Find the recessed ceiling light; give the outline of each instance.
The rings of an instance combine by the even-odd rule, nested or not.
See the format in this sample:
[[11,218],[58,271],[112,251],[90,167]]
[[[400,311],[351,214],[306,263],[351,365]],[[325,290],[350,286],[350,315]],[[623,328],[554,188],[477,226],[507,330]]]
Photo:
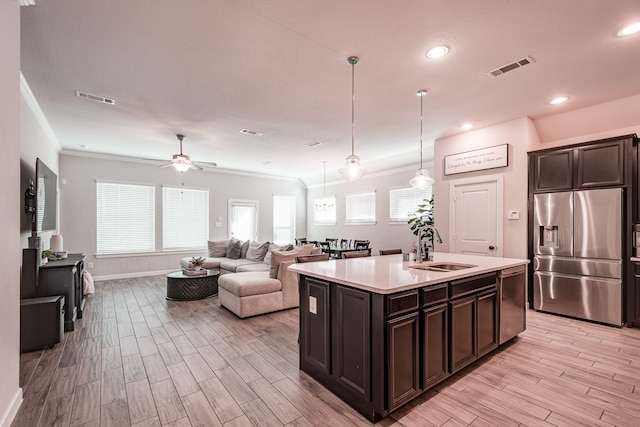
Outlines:
[[636,22],[621,29],[617,34],[618,37],[625,37],[640,32],[640,22]]
[[449,48],[446,46],[442,45],[442,46],[433,47],[426,52],[425,55],[428,59],[437,59],[441,58],[445,56],[449,53]]
[[571,98],[564,96],[559,96],[561,97],[557,97],[551,100],[549,103],[553,105],[561,104],[566,102]]
[[471,123],[464,123],[460,125],[459,128],[463,130],[468,130],[473,128],[475,126]]

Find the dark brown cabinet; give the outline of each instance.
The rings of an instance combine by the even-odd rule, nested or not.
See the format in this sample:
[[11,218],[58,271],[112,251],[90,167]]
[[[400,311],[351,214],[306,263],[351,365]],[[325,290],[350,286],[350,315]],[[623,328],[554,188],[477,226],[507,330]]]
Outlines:
[[423,325],[422,339],[423,351],[423,388],[427,389],[443,380],[449,376],[448,347],[448,336],[449,332],[448,321],[449,314],[447,302],[424,309],[422,313]]
[[370,293],[339,285],[335,285],[332,290],[334,294],[332,320],[333,350],[332,354],[333,368],[333,376],[344,388],[368,401],[371,395],[370,383],[371,379],[370,365],[371,357],[370,341],[371,337],[370,328]]
[[450,302],[450,313],[451,319],[450,338],[451,342],[450,347],[451,373],[457,372],[483,355],[498,347],[499,335],[499,302],[497,296],[497,277],[495,273],[491,273],[468,278],[451,281],[450,295],[454,298]]
[[536,191],[551,191],[570,190],[573,186],[573,148],[566,150],[559,150],[537,154],[533,156],[535,176],[535,184]]
[[375,421],[410,401],[452,374],[498,346],[499,335],[497,283],[496,271],[392,294],[380,294],[303,275],[299,277],[300,300],[300,369],[308,373],[370,420]]
[[392,410],[412,399],[420,393],[419,374],[419,314],[415,312],[411,314],[387,321],[388,353],[389,362],[388,367],[388,408]]
[[532,154],[532,163],[534,175],[533,185],[535,192],[562,191],[577,189],[585,189],[623,185],[625,181],[625,158],[626,140],[616,139],[566,148],[541,151]]

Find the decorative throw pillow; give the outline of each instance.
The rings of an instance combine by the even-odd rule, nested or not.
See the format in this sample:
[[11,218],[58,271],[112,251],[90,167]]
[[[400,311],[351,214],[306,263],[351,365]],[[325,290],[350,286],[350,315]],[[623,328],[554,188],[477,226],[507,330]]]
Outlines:
[[234,238],[230,239],[226,249],[226,257],[230,259],[239,259],[241,254],[241,248],[242,242]]
[[214,241],[208,241],[208,257],[225,257],[227,252],[227,246],[230,240],[218,240]]
[[241,249],[240,258],[241,258],[245,259],[246,257],[250,242],[250,240],[248,240],[244,242],[241,242]]
[[270,242],[262,242],[264,243],[256,242],[250,242],[249,245],[246,256],[246,259],[251,261],[262,262],[270,246]]
[[315,247],[313,244],[303,245],[304,246],[297,247],[292,250],[286,251],[274,251],[272,252],[270,268],[270,278],[277,279],[280,265],[280,263],[284,261],[295,260],[295,257],[299,255],[310,255]]
[[263,262],[268,265],[271,265],[271,260],[273,250],[274,251],[286,251],[293,250],[294,246],[292,244],[282,245],[277,245],[273,243],[269,245],[269,249],[268,249]]

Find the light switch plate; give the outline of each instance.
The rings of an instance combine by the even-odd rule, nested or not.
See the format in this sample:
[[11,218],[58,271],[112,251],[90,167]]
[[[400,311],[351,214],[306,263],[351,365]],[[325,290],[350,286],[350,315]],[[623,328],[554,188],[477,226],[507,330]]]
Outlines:
[[519,218],[519,211],[517,210],[511,210],[507,212],[507,219],[510,220],[518,220]]

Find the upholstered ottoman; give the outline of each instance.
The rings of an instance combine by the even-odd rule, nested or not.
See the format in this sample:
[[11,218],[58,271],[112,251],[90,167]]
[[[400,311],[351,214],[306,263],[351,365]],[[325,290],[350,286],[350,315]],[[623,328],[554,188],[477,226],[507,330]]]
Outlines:
[[282,284],[280,280],[271,278],[268,271],[262,272],[245,272],[221,275],[218,281],[218,297],[221,305],[242,318],[284,309],[283,302]]

